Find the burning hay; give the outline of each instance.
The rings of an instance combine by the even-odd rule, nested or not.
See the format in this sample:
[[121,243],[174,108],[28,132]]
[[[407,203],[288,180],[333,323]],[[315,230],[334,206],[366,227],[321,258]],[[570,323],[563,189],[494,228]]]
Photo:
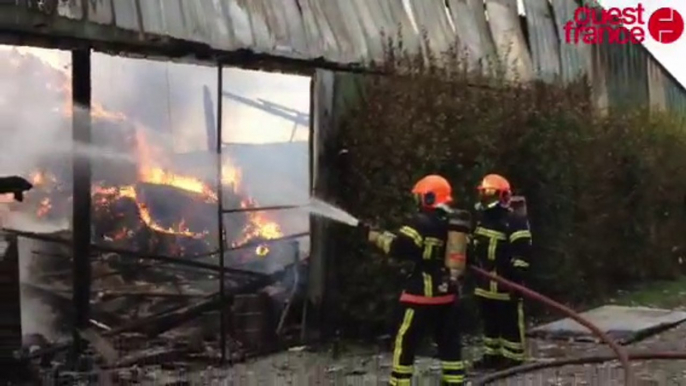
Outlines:
[[[161,146],[155,146],[148,138],[154,131],[122,113],[110,111],[101,104],[94,101],[92,109],[94,143],[100,148],[109,148],[115,155],[129,152],[134,164],[115,162],[109,159],[92,159],[94,179],[92,190],[96,223],[116,220],[126,216],[129,201],[135,205],[140,224],[134,228],[145,227],[154,232],[186,238],[211,239],[212,233],[216,233],[216,211],[208,209],[218,203],[216,183],[198,177],[175,173],[171,153]],[[68,72],[48,66],[32,55],[23,55],[13,51],[0,51],[3,56],[9,56],[8,60],[3,60],[3,73],[15,78],[34,79],[23,86],[23,93],[40,96],[46,102],[36,104],[47,106],[51,119],[63,120],[64,131],[70,130],[70,118],[72,113],[70,77]],[[70,213],[71,195],[70,172],[64,159],[56,159],[49,155],[38,161],[37,170],[30,171],[35,188],[23,207],[32,206],[38,219],[66,218]],[[229,244],[237,246],[256,238],[274,239],[283,236],[278,224],[258,212],[247,212],[241,224],[230,224],[241,228],[228,230],[234,234]],[[254,208],[259,204],[242,194],[240,188],[241,171],[230,164],[224,164],[221,183],[225,186],[226,202],[244,208]],[[120,239],[136,229],[121,227],[112,233],[102,235],[103,239]],[[11,116],[15,107],[6,101],[0,105],[4,116]],[[174,213],[151,213],[151,206],[162,207],[166,204]],[[196,215],[196,209],[204,215],[193,223],[185,217]],[[168,195],[173,195],[172,203],[161,203],[170,200]]]
[[[92,242],[96,251],[92,259],[93,276],[91,302],[93,331],[111,344],[116,340],[137,352],[126,358],[116,358],[111,366],[130,364],[145,360],[150,347],[140,344],[140,337],[161,339],[153,350],[166,350],[173,340],[187,342],[184,353],[193,352],[195,356],[216,357],[220,318],[210,314],[223,307],[218,294],[218,276],[225,275],[228,295],[236,307],[258,307],[261,314],[267,313],[260,296],[279,300],[275,310],[272,301],[267,309],[280,312],[285,302],[292,302],[291,290],[298,284],[294,278],[301,265],[297,244],[284,238],[280,225],[264,213],[257,211],[238,212],[225,219],[226,269],[220,272],[217,246],[220,239],[217,229],[219,199],[228,207],[257,208],[259,203],[245,195],[241,185],[241,171],[230,164],[224,164],[220,182],[199,172],[198,176],[179,173],[171,153],[154,138],[154,131],[135,119],[94,102],[91,109],[94,144],[104,156],[92,157]],[[23,291],[49,305],[56,315],[51,327],[66,334],[71,318],[71,254],[68,244],[70,233],[67,229],[49,234],[34,232],[16,232],[24,245],[19,249],[32,257],[22,255]],[[72,114],[70,76],[66,71],[46,65],[37,57],[12,51],[0,51],[2,74],[23,80],[19,95],[31,95],[41,109],[39,121],[70,131]],[[70,154],[42,154],[27,172],[34,187],[21,205],[5,202],[8,209],[34,222],[58,222],[70,218],[72,202]],[[0,100],[0,113],[10,121],[24,122],[23,111],[8,100]],[[232,326],[239,325],[234,316],[228,325],[236,353],[250,344]],[[292,263],[277,270],[267,268],[265,262],[275,258]],[[265,331],[275,331],[277,318],[263,317]],[[217,197],[218,183],[223,184],[224,198]],[[167,354],[181,350],[176,344]]]

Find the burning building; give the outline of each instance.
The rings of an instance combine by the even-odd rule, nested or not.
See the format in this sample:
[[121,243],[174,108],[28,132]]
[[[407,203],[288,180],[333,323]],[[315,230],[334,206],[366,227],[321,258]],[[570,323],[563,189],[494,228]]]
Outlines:
[[[153,336],[217,308],[215,294],[219,276],[217,248],[220,238],[218,233],[219,201],[226,207],[247,209],[224,217],[225,262],[228,286],[243,294],[256,293],[278,281],[285,287],[295,287],[296,270],[286,272],[285,266],[301,267],[298,246],[284,237],[280,224],[266,212],[255,210],[260,204],[247,195],[242,183],[242,171],[225,158],[220,181],[216,181],[216,172],[187,173],[178,163],[178,157],[160,144],[157,133],[137,120],[94,101],[91,107],[93,148],[75,149],[91,159],[93,173],[92,196],[92,243],[99,252],[93,259],[93,323],[109,334],[132,332]],[[17,107],[16,100],[0,99],[0,110],[8,126],[29,123],[37,127],[48,126],[70,133],[73,110],[69,72],[48,65],[35,56],[7,50],[0,52],[0,73],[6,88],[3,96],[16,95],[18,100],[32,100],[38,113]],[[58,315],[54,327],[62,330],[69,312],[59,304],[71,298],[70,275],[71,253],[63,241],[70,238],[68,225],[63,229],[25,241],[19,250],[33,257],[22,257],[26,273],[22,278],[24,289],[34,296],[45,299]],[[72,212],[71,155],[68,151],[38,153],[25,171],[35,186],[22,204],[5,203],[9,211],[20,214],[23,221],[53,223],[68,222]],[[290,302],[289,289],[277,290],[272,286],[268,296]],[[216,323],[202,333],[216,336]],[[212,153],[198,153],[197,157],[214,158]],[[218,184],[223,186],[223,197],[217,197]],[[126,319],[141,319],[137,326]],[[10,82],[8,78],[21,78],[23,82]],[[189,312],[179,319],[180,310]]]

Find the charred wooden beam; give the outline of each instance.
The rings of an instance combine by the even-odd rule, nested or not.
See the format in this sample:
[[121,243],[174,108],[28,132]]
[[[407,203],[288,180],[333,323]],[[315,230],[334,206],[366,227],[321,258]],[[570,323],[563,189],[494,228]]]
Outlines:
[[[220,266],[213,264],[200,262],[193,260],[199,258],[218,254],[217,252],[200,255],[194,255],[183,257],[175,257],[159,255],[141,254],[137,252],[120,249],[102,245],[92,244],[92,249],[103,252],[114,253],[123,257],[157,261],[188,267],[215,271],[221,273]],[[70,245],[71,241],[51,235],[5,228],[3,230],[9,233],[19,236],[44,241],[65,245]],[[233,274],[256,278],[266,277],[266,274],[252,271],[226,267],[223,271],[226,274]],[[279,239],[265,241],[229,249],[227,251],[278,241]],[[291,238],[295,236],[290,236],[286,238]]]
[[[76,317],[71,300],[74,298],[67,292],[53,287],[27,283],[21,283],[22,289],[35,296],[43,298],[47,300],[49,304],[60,309],[66,317],[74,321]],[[96,306],[92,308],[93,319],[97,319],[108,325],[118,325],[123,323],[122,317],[113,313],[102,311]],[[91,317],[87,322],[87,329],[91,324]],[[89,295],[89,303],[90,301],[90,292]]]
[[252,247],[256,247],[267,244],[267,245],[288,240],[291,240],[307,236],[311,233],[307,232],[302,232],[300,233],[294,234],[277,238],[255,241],[250,241],[240,245],[226,249],[227,252],[232,251],[244,249]]
[[142,332],[152,337],[179,326],[208,312],[216,310],[222,307],[226,307],[234,295],[254,293],[272,283],[281,279],[291,269],[290,265],[282,270],[270,275],[265,278],[259,279],[238,288],[227,290],[225,296],[226,300],[217,292],[207,297],[199,303],[170,310],[136,320],[130,323],[105,333],[106,336],[111,336],[125,332]]
[[230,274],[241,275],[251,277],[261,277],[266,275],[256,272],[227,267],[222,270],[219,265],[195,261],[198,257],[206,257],[210,255],[216,255],[218,252],[199,256],[175,257],[159,255],[141,254],[137,252],[124,250],[121,249],[98,245],[94,245],[93,248],[103,252],[116,253],[123,257],[137,258],[142,259],[170,263],[188,267],[224,272],[224,274]]
[[91,328],[85,330],[79,331],[80,337],[85,340],[91,343],[96,352],[100,354],[104,361],[106,365],[111,365],[115,363],[119,360],[119,355],[118,351],[114,348],[112,344],[100,334]]
[[[193,255],[181,257],[175,257],[160,255],[141,254],[137,252],[95,244],[91,244],[92,249],[97,251],[117,254],[123,257],[134,258],[164,262],[189,267],[216,271],[221,272],[220,266],[214,264],[199,262],[192,260],[195,259],[215,255],[219,252],[215,252],[199,255]],[[272,239],[252,241],[240,245],[225,249],[226,252],[233,251],[266,245],[308,236],[310,232],[303,232]],[[19,236],[65,245],[72,244],[69,240],[51,235],[6,228],[2,228],[3,231]],[[266,277],[269,275],[263,273],[227,267],[223,270],[225,274],[234,274],[243,275],[255,278]]]
[[[172,348],[158,347],[134,352],[121,359],[116,363],[116,367],[127,367],[135,365],[142,366],[163,363],[177,360],[189,351],[187,348]],[[109,366],[104,367],[108,368]]]
[[98,297],[103,300],[111,298],[122,297],[147,297],[170,298],[186,299],[187,298],[202,298],[208,295],[198,294],[174,293],[169,293],[146,291],[119,291],[109,290],[107,291],[92,291],[95,292],[99,292]]

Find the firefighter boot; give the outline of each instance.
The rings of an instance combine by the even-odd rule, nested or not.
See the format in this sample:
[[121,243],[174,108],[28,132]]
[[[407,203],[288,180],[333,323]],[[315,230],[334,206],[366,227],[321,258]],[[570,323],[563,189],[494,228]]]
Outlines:
[[499,364],[498,362],[496,366],[498,370],[504,370],[523,365],[524,363],[523,361],[506,358],[502,358],[502,359]]
[[499,356],[491,355],[485,355],[479,360],[473,362],[472,366],[475,371],[487,371],[492,370],[497,368],[502,361],[501,361]]

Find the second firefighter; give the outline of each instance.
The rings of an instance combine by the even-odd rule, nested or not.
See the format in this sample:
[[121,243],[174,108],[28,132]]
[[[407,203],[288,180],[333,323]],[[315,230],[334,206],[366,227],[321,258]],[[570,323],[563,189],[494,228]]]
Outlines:
[[[526,214],[512,210],[512,196],[510,184],[503,176],[491,174],[483,178],[478,188],[479,202],[477,206],[477,223],[473,233],[470,257],[470,263],[494,274],[522,285],[528,269],[532,239]],[[505,368],[523,363],[525,359],[525,334],[523,302],[518,293],[503,288],[497,282],[477,276],[475,294],[478,301],[484,329],[484,358],[474,366],[483,369]]]

